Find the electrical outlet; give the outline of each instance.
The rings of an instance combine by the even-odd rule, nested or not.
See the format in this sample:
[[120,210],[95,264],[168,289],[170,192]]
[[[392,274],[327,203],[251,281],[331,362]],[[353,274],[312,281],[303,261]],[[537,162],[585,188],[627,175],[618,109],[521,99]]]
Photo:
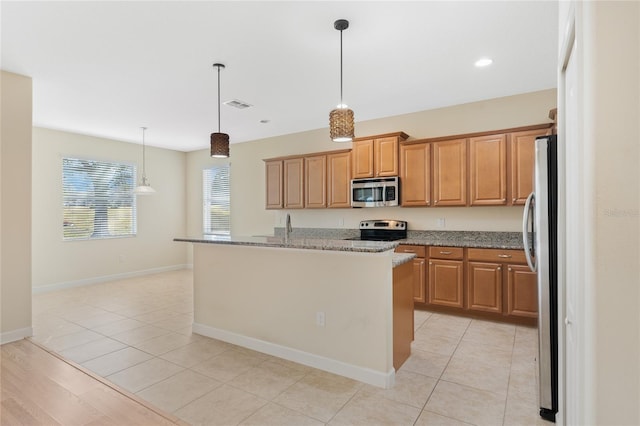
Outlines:
[[324,327],[325,325],[325,313],[320,311],[316,313],[316,325],[319,326]]
[[437,223],[437,227],[440,229],[444,229],[445,227],[445,218],[438,218]]

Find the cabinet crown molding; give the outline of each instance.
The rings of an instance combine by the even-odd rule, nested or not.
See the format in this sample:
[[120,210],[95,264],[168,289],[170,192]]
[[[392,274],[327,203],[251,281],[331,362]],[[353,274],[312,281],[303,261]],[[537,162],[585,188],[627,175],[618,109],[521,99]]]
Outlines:
[[553,125],[553,123],[545,123],[541,124],[503,129],[461,134],[455,135],[450,135],[430,138],[416,139],[408,141],[401,141],[401,144],[406,145],[411,144],[435,142],[457,139],[463,139],[507,133],[511,133],[531,130],[550,129]]
[[374,139],[379,139],[391,137],[397,137],[402,141],[403,141],[409,138],[409,135],[401,131],[400,132],[396,132],[377,135],[358,137],[359,138],[354,138],[353,141],[358,141]]

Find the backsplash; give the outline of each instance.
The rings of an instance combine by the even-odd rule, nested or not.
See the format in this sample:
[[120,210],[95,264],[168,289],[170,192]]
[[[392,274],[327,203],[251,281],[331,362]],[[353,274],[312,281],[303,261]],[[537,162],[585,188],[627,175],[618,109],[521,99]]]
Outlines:
[[[407,239],[402,243],[419,245],[428,244],[442,246],[460,246],[508,248],[518,249],[522,247],[522,237],[520,232],[463,231],[433,231],[409,230],[407,233]],[[357,229],[321,228],[296,228],[294,227],[291,234],[292,238],[326,239],[345,239],[359,236],[361,232]],[[284,237],[284,227],[274,227],[274,236]]]

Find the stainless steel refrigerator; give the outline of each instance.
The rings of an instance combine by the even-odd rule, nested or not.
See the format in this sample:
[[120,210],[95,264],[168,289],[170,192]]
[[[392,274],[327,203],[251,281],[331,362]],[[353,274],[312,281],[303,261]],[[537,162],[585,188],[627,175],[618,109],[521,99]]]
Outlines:
[[540,416],[554,422],[558,404],[558,363],[557,274],[557,135],[551,135],[535,138],[534,192],[529,195],[525,205],[523,217],[523,240],[527,261],[532,271],[537,272],[538,292],[538,318],[539,352],[538,362],[539,380],[539,396]]

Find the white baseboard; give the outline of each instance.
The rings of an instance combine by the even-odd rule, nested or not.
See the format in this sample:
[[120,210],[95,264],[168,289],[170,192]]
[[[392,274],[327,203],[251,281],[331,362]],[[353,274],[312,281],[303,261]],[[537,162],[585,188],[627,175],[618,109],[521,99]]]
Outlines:
[[10,343],[33,335],[32,327],[27,327],[19,329],[0,333],[0,344]]
[[89,285],[116,280],[136,277],[158,273],[184,269],[192,269],[192,265],[184,264],[179,265],[173,265],[165,267],[155,268],[124,273],[89,278],[75,281],[71,281],[41,286],[32,288],[32,294],[39,294],[64,289]]
[[390,389],[395,384],[395,373],[393,369],[386,373],[377,371],[321,356],[246,336],[194,322],[192,329],[194,333],[213,338],[274,356],[346,377],[375,386]]

